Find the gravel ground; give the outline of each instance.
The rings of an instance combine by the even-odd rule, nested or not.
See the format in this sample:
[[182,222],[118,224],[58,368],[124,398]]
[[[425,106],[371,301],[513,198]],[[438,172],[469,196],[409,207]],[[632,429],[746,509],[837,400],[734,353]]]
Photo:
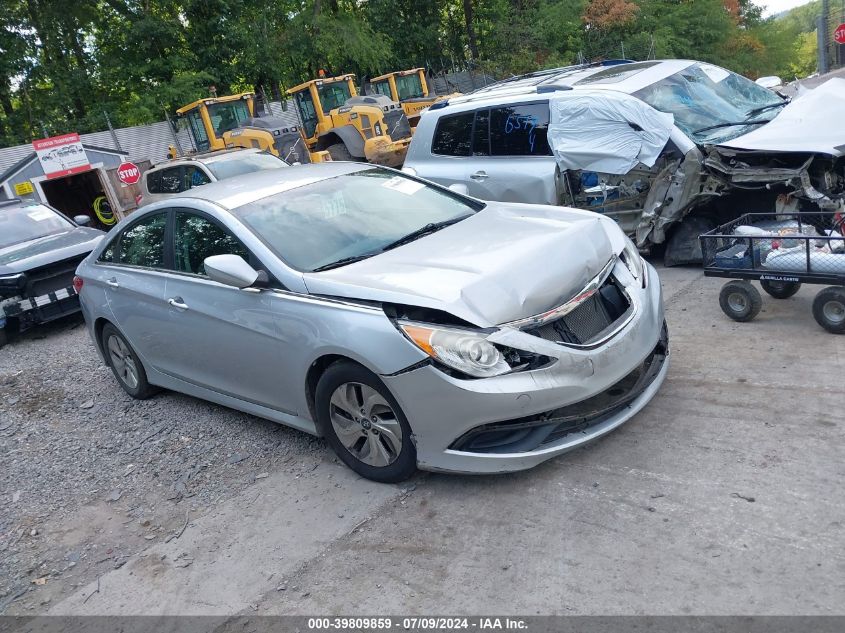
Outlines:
[[16,612],[44,608],[71,590],[122,564],[132,555],[161,540],[172,539],[191,521],[273,472],[309,473],[323,460],[334,459],[321,441],[280,425],[182,395],[164,392],[146,401],[134,401],[119,388],[109,369],[100,362],[79,316],[32,330],[0,351],[0,596],[0,614],[14,601]]

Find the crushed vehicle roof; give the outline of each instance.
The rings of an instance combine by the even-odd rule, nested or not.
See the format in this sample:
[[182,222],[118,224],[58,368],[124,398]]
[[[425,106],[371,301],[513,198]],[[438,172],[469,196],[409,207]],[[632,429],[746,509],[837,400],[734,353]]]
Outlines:
[[503,80],[467,94],[448,99],[448,106],[482,102],[488,99],[492,101],[500,101],[503,96],[523,97],[527,94],[541,94],[559,91],[578,90],[613,90],[630,94],[688,67],[699,62],[691,60],[659,60],[642,62],[621,62],[608,65],[591,65],[567,67],[536,72]]

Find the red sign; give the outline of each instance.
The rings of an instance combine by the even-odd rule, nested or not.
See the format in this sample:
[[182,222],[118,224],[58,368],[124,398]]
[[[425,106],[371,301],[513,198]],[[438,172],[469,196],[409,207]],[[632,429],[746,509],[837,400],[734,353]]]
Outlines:
[[47,178],[62,177],[81,172],[88,171],[90,167],[85,150],[77,133],[71,133],[33,141],[34,148]]
[[139,182],[141,174],[139,168],[132,162],[127,161],[120,164],[117,170],[118,179],[123,183],[127,185],[133,185]]
[[834,33],[834,40],[839,44],[845,44],[845,23],[838,26]]

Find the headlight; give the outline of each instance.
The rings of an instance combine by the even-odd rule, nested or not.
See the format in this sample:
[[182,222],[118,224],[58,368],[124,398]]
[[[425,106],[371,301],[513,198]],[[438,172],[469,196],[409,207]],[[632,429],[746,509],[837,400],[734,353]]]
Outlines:
[[644,286],[646,282],[645,278],[644,262],[636,246],[631,239],[625,236],[625,246],[621,254],[621,258],[636,280],[641,280]]
[[0,275],[0,289],[8,290],[14,290],[16,291],[23,288],[26,283],[26,275],[23,273],[15,273],[17,274],[5,275]]
[[497,376],[519,369],[527,369],[547,364],[553,359],[509,348],[501,348],[487,340],[486,335],[481,332],[399,321],[398,326],[408,339],[433,359],[448,367],[471,377],[482,378]]

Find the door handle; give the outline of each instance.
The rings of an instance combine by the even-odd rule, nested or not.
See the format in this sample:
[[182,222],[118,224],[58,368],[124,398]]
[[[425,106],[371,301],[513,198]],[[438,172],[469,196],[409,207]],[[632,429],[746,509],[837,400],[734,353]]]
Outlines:
[[182,298],[177,296],[178,297],[173,297],[168,299],[168,304],[178,309],[183,310],[187,310],[189,307],[183,300]]
[[470,176],[470,178],[477,181],[481,181],[485,180],[489,177],[487,173],[484,171],[477,171]]
[[113,277],[107,280],[106,279],[106,284],[111,287],[114,288],[118,288],[119,284],[115,277]]

